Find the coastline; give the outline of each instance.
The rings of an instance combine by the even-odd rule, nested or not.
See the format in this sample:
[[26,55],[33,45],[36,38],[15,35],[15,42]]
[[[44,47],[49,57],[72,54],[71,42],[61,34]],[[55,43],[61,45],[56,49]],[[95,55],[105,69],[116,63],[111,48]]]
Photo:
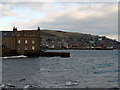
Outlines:
[[[19,54],[17,52],[11,50],[11,51],[7,52],[5,51],[5,53],[2,53],[2,57],[10,57],[10,58],[13,57],[14,58],[14,57],[19,57],[20,56],[21,57],[23,55],[23,56],[27,56],[27,57],[39,57],[40,56],[40,57],[55,57],[55,56],[60,56],[60,57],[70,57],[70,52],[68,50],[119,50],[119,49],[46,49],[45,51],[42,52],[39,52],[39,53],[27,53],[27,54]],[[52,51],[52,50],[67,50],[63,52],[63,51],[57,52],[57,51]],[[3,51],[4,52],[4,51]],[[51,51],[52,51],[52,52]]]

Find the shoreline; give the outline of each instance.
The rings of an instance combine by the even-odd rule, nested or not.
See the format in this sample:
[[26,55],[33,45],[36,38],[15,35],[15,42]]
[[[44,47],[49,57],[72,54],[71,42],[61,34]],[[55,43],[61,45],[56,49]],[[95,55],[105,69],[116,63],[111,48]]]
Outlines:
[[92,48],[85,49],[87,48],[83,49],[79,49],[75,48],[77,49],[45,49],[48,50],[120,50],[118,49],[99,49],[101,48],[95,49],[90,49]]
[[[14,59],[14,55],[15,57],[20,56],[21,57],[23,55],[23,56],[32,57],[40,57],[38,56],[43,57],[53,57],[57,56],[64,57],[70,57],[70,52],[67,51],[68,50],[94,50],[92,51],[97,50],[95,51],[99,50],[97,51],[101,50],[99,51],[104,50],[104,51],[109,50],[118,50],[120,49],[46,49],[45,51],[37,53],[31,53],[25,54],[21,54],[15,53],[14,54],[11,52],[12,53],[3,54],[2,57],[12,57],[12,55]],[[52,51],[53,50],[61,50],[61,52]],[[67,52],[62,52],[62,50],[67,50],[65,51]],[[50,50],[53,52],[49,52],[49,50]],[[48,51],[47,52],[47,50],[48,50]]]
[[10,54],[12,53],[7,54],[3,54],[2,57],[8,57],[15,58],[19,56],[22,57],[20,56],[24,57],[22,56],[33,57],[40,57],[38,56],[43,57],[57,57],[55,56],[64,57],[70,57],[70,52],[41,52],[37,53],[31,53],[21,54],[15,53],[17,54]]

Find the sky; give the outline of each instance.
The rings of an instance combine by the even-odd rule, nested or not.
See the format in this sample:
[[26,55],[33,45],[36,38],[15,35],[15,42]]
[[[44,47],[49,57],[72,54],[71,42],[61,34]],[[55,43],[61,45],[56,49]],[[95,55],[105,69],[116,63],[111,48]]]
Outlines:
[[118,40],[118,3],[116,2],[3,2],[1,3],[0,4],[0,12],[3,12],[1,13],[0,14],[0,30],[8,31],[12,31],[13,26],[15,26],[19,29],[17,30],[36,29],[37,29],[38,26],[42,29],[57,30],[55,29],[70,32],[77,32],[82,33],[95,35],[106,36],[109,38]]

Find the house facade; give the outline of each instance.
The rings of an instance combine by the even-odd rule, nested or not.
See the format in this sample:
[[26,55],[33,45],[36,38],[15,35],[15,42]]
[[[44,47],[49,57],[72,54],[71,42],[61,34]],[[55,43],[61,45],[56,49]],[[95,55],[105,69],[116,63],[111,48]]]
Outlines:
[[31,53],[29,54],[35,53],[39,53],[40,51],[40,45],[41,45],[40,41],[41,43],[40,38],[40,29],[38,26],[37,30],[17,30],[16,26],[15,28],[14,26],[13,31],[6,31],[2,32],[2,46],[3,48],[7,48],[7,49],[15,51],[20,54],[27,54]]

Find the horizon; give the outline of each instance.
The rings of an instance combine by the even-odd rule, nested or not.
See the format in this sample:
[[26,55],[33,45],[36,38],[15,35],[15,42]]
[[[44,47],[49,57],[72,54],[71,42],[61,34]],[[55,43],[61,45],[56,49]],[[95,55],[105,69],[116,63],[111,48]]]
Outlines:
[[[76,33],[85,34],[89,34],[93,36],[105,37],[104,36],[107,38],[118,41],[117,39],[111,38],[107,36],[103,35],[100,35],[88,33],[75,32],[70,31],[72,32],[65,30],[57,29],[53,29],[43,28],[45,29],[41,28],[43,29],[40,28],[40,30],[44,30],[53,31],[59,31],[66,32],[70,33],[68,32],[72,33]],[[17,27],[17,31],[28,30],[37,30],[37,28],[35,29],[18,29]],[[9,30],[2,30],[5,31],[13,31],[13,28],[12,30],[8,29]]]
[[26,2],[17,2],[11,3],[3,2],[5,3],[0,3],[0,7],[1,7],[0,11],[2,11],[2,14],[0,18],[2,22],[0,22],[1,28],[0,30],[12,30],[12,26],[17,26],[18,30],[22,30],[24,28],[32,28],[29,30],[36,29],[37,29],[37,25],[38,26],[42,27],[42,29],[46,28],[50,30],[61,30],[67,32],[74,32],[87,34],[103,36],[109,37],[109,38],[118,40],[118,3],[113,2],[111,3],[96,3],[92,2],[82,3],[74,3],[76,2],[68,3],[70,2],[65,3],[51,2],[52,3],[45,2],[47,3],[39,2],[40,3],[32,2],[34,3]]

